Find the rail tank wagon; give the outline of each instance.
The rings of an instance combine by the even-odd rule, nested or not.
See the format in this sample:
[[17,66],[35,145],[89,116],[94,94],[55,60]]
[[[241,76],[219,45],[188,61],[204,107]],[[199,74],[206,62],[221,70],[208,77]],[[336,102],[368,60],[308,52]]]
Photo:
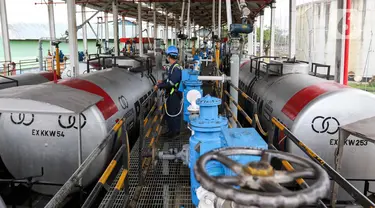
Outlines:
[[[301,71],[304,73],[295,73],[299,70],[290,70],[288,74],[275,76],[270,75],[266,77],[264,73],[257,77],[254,73],[250,72],[250,61],[242,63],[240,70],[240,88],[243,90],[258,103],[258,110],[262,126],[266,128],[271,118],[275,117],[288,127],[297,137],[325,160],[330,165],[334,168],[334,153],[337,146],[339,126],[347,124],[363,119],[375,116],[375,95],[367,92],[349,87],[327,80],[311,76],[307,74],[308,66],[301,64],[300,67],[307,69]],[[346,179],[375,179],[375,166],[371,165],[375,156],[375,149],[374,145],[351,135],[346,144],[343,156],[341,172]],[[285,135],[278,135],[278,141],[276,141],[279,149],[290,152],[297,155],[307,157],[293,142],[282,140]],[[346,200],[352,198],[343,190],[339,190],[339,200]],[[350,181],[360,190],[364,190],[364,182],[356,181]],[[251,105],[243,100],[240,100],[242,106],[249,106]],[[246,111],[251,112],[250,107]]]
[[32,85],[46,82],[53,81],[53,72],[43,71],[45,72],[33,73],[27,73],[19,75],[11,76],[6,78],[4,77],[0,77],[0,90],[6,88],[24,85]]
[[[61,115],[53,112],[59,112],[64,109],[64,102],[57,105],[38,101],[38,95],[30,98],[21,90],[16,99],[6,98],[7,90],[0,93],[0,108],[5,109],[7,104],[17,106],[20,113],[3,113],[0,118],[0,153],[6,167],[15,178],[21,178],[34,175],[39,175],[43,166],[45,174],[39,180],[63,184],[78,167],[78,121],[72,116]],[[102,141],[118,119],[125,115],[128,123],[128,128],[133,128],[138,124],[137,120],[140,108],[140,103],[151,93],[155,80],[146,74],[134,73],[124,69],[114,68],[83,75],[79,77],[62,80],[57,85],[80,90],[101,96],[103,100],[90,107],[81,114],[82,146],[83,160]],[[102,172],[105,164],[115,151],[120,140],[114,138],[90,167],[85,176],[83,182],[85,186],[91,182]],[[39,96],[48,96],[50,100],[60,99],[64,96],[63,100],[70,100],[70,103],[79,103],[82,98],[73,96],[68,89],[65,93],[57,93],[53,91],[54,82],[35,86],[40,91]],[[53,194],[59,189],[56,187],[35,185],[32,189],[43,194]],[[33,114],[21,113],[29,109],[40,109],[44,113]],[[161,71],[153,71],[154,77],[160,79]]]

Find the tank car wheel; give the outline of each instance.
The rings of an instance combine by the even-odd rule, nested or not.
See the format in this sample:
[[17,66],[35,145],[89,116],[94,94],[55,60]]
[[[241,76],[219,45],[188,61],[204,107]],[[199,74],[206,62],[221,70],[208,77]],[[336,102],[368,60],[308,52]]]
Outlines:
[[[263,150],[241,147],[236,148],[222,148],[211,151],[201,156],[197,161],[194,167],[194,171],[196,178],[200,183],[202,187],[223,199],[232,201],[238,205],[249,206],[272,207],[297,207],[301,205],[312,204],[316,203],[318,199],[326,196],[330,185],[329,178],[326,172],[317,164],[312,161],[288,153],[270,150]],[[236,174],[235,176],[210,176],[205,169],[207,162],[216,160],[228,168]],[[309,188],[295,191],[292,191],[280,185],[291,182],[304,177],[309,177],[317,180]],[[296,170],[291,172],[285,171],[274,170],[270,164],[271,158],[276,158],[288,161],[292,164],[296,164]],[[236,162],[228,157],[235,155],[261,156],[260,162],[253,162],[243,165]]]

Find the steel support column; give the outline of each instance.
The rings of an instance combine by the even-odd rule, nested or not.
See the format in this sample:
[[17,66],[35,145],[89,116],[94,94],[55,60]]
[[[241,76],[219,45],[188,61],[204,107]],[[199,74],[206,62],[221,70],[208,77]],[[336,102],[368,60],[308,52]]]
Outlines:
[[[345,49],[344,51],[345,43],[345,34],[346,33],[342,32],[341,33],[337,32],[336,46],[335,75],[335,81],[342,84],[344,78],[343,74],[344,68],[344,55]],[[342,1],[337,1],[337,9],[338,31],[344,31],[346,30],[346,26],[344,22],[345,17],[346,13],[344,8],[346,8],[346,1],[340,0]]]
[[289,0],[290,3],[289,8],[289,14],[290,12],[289,19],[289,55],[288,53],[289,58],[294,58],[296,53],[296,0]]
[[181,15],[180,19],[181,17],[180,22],[180,30],[183,34],[184,33],[183,29],[184,25],[184,21],[183,23],[184,19],[184,15],[185,5],[185,1],[183,1],[181,13]]
[[178,36],[177,26],[177,22],[178,21],[174,20],[175,26],[175,44],[176,48],[178,44],[178,39],[177,34]]
[[157,36],[157,30],[156,15],[156,4],[154,1],[153,6],[153,19],[154,31],[153,29],[154,42],[153,44],[154,54],[156,57],[156,44],[157,40],[156,42]]
[[249,33],[248,36],[248,54],[249,56],[254,54],[253,51],[253,33]]
[[221,7],[222,1],[220,0],[218,2],[218,38],[221,39]]
[[4,64],[4,72],[6,69],[7,64],[11,62],[11,55],[10,44],[8,28],[7,13],[6,8],[6,4],[5,0],[0,0],[0,9],[1,21],[2,37],[3,41],[4,59],[5,63]]
[[109,47],[109,31],[108,16],[108,12],[105,12],[104,15],[105,32],[105,52],[107,52]]
[[[87,35],[87,25],[85,24],[83,25],[82,26],[82,30],[84,51],[86,57],[88,58],[88,52]],[[81,8],[81,14],[82,22],[85,22],[86,20],[86,9],[85,5],[82,5]]]
[[260,48],[260,52],[259,55],[262,56],[264,55],[263,43],[264,39],[264,15],[263,11],[262,11],[259,18],[260,18],[260,44],[259,42],[260,47],[258,48]]
[[68,23],[69,43],[70,54],[70,58],[71,64],[70,62],[71,70],[72,70],[75,77],[79,76],[78,51],[77,36],[76,15],[76,9],[75,0],[67,0],[66,3],[67,3]]
[[[189,39],[191,39],[191,31],[190,16],[190,8],[191,2],[192,1],[188,0],[187,13],[187,31],[188,35],[187,33]],[[190,42],[189,41],[189,45],[188,47],[190,46]]]
[[215,31],[215,22],[216,24],[215,19],[215,0],[212,0],[212,31],[214,35]]
[[[232,53],[230,60],[230,69],[231,81],[234,86],[237,87],[239,86],[239,78],[240,58],[239,56],[240,52],[240,44],[239,39],[232,39],[231,51]],[[235,88],[231,87],[230,88],[230,93],[236,103],[238,103],[238,92]],[[232,112],[232,116],[237,118],[237,109],[236,105],[232,102],[230,102],[230,108]],[[232,127],[236,127],[238,123],[236,123],[233,118],[231,121]]]
[[125,38],[126,38],[126,26],[125,15],[122,15],[122,37]]
[[226,5],[227,21],[227,30],[230,31],[230,25],[232,24],[232,20],[231,5],[231,0],[226,0]]
[[143,41],[142,36],[143,38],[142,33],[142,15],[141,17],[142,10],[141,3],[142,2],[138,1],[138,17],[137,21],[138,25],[139,41],[139,54],[142,58],[143,54]]
[[56,39],[55,27],[54,12],[54,7],[53,0],[48,0],[48,6],[47,4],[48,10],[49,27],[50,37],[50,43],[51,41],[50,48],[50,52],[53,53],[53,50],[52,41]]
[[346,85],[348,84],[348,74],[349,62],[350,54],[349,56],[350,48],[350,25],[351,7],[351,0],[346,0],[346,12],[345,19],[346,25],[345,36],[344,63],[343,80],[343,84]]
[[114,32],[114,50],[115,56],[119,56],[119,37],[118,20],[118,13],[117,0],[113,0],[112,3],[113,22]]
[[168,12],[166,9],[165,13],[166,17],[165,24],[164,34],[165,33],[164,37],[165,41],[165,48],[169,47],[168,46]]
[[257,56],[257,24],[255,21],[254,25],[253,36],[253,55]]
[[275,54],[275,7],[276,9],[275,3],[272,3],[271,6],[271,12],[270,29],[271,30],[270,37],[270,56],[274,56]]

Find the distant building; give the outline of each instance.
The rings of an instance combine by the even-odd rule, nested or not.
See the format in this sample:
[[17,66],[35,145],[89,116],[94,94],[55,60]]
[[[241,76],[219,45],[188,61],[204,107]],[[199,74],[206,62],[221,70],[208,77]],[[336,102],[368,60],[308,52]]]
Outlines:
[[[297,49],[296,53],[297,59],[308,61],[311,58],[313,62],[327,64],[331,65],[331,75],[334,75],[336,65],[335,61],[336,55],[336,40],[343,31],[338,29],[338,23],[343,20],[345,25],[345,18],[337,18],[337,0],[323,0],[311,2],[311,0],[302,0],[306,3],[297,6],[297,20],[296,39]],[[362,77],[370,77],[375,76],[375,55],[374,50],[375,42],[374,38],[375,32],[375,20],[374,16],[375,6],[375,1],[371,0],[352,0],[351,19],[349,71],[350,80],[355,76]],[[324,70],[320,73],[326,73]]]

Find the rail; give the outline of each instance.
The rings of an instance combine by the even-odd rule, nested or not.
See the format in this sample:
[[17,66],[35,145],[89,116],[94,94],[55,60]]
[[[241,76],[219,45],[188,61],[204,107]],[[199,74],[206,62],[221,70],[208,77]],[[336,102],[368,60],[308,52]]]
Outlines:
[[[128,134],[126,134],[125,141],[123,141],[123,144],[105,170],[88,197],[82,207],[87,208],[92,207],[94,203],[103,189],[103,188],[110,184],[107,181],[113,173],[113,172],[120,159],[123,155],[123,167],[118,174],[119,178],[114,187],[112,191],[106,188],[105,189],[109,195],[105,203],[104,207],[112,207],[121,191],[123,188],[125,196],[129,196],[129,178],[128,176],[130,164],[130,152],[129,145]],[[155,97],[155,91],[147,96],[145,100],[141,104],[140,109],[139,120],[143,127],[140,128],[140,137],[139,141],[149,141],[149,144],[145,146],[155,148],[154,144],[157,140],[158,136],[162,129],[160,125],[164,115],[160,113],[162,109],[162,106],[156,108],[156,103],[160,97],[155,100],[155,104],[152,106],[147,115],[149,119],[146,120],[145,115],[146,103]],[[138,171],[142,172],[145,165],[150,163],[150,154],[144,154],[143,150],[140,158],[140,162],[141,166]],[[126,200],[122,202],[125,207],[128,202],[128,198],[127,197]],[[156,136],[152,131],[156,125]],[[143,139],[143,136],[146,128],[146,133]],[[154,110],[158,108],[158,112]],[[141,181],[142,177],[138,179]]]
[[321,68],[327,68],[327,70],[325,76],[327,80],[330,80],[331,74],[330,76],[330,72],[331,66],[329,65],[316,63],[312,63],[311,68],[311,74],[312,72],[314,76],[318,76],[317,71],[318,67]]
[[[283,68],[282,63],[268,63],[262,60],[266,58],[275,60],[278,58],[284,59],[288,59],[288,57],[265,56],[263,56],[259,57],[253,56],[255,57],[250,57],[250,72],[252,73],[254,69],[256,76],[260,77],[260,72],[261,64],[263,63],[266,67],[266,76],[268,77],[269,73],[272,72],[276,72],[271,70],[270,70],[272,66],[277,66],[282,67],[278,70],[277,70],[276,74],[281,75],[279,76],[283,75]],[[312,62],[311,64],[310,75],[323,78],[323,77],[328,80],[330,80],[334,76],[330,75],[331,70],[331,66],[326,64],[316,63],[318,62]],[[320,74],[317,72],[319,67],[320,68],[326,68],[326,74]],[[296,62],[300,62],[308,64],[311,62],[300,60],[296,60]]]
[[314,161],[324,169],[325,169],[329,176],[336,182],[360,204],[365,207],[375,207],[375,203],[373,202],[358,190],[347,180],[337,172],[330,166],[312,150],[299,140],[297,138],[293,133],[274,117],[271,119],[272,124],[271,129],[272,134],[268,138],[268,142],[269,146],[273,145],[273,136],[277,126],[277,130],[283,132],[286,136],[289,139],[295,144],[306,154]]
[[14,83],[17,85],[15,86],[19,86],[19,84],[18,80],[14,79],[13,78],[1,75],[0,76],[2,78],[4,78],[10,81],[1,82],[0,85],[2,85]]
[[[258,111],[257,102],[250,97],[243,91],[234,85],[230,82],[227,83],[235,90],[246,100],[252,104],[252,112],[253,116],[251,117],[247,114],[243,108],[237,103],[227,90],[224,90],[225,95],[229,98],[229,101],[233,103],[241,114],[252,127],[258,127],[259,132],[264,136],[267,136],[268,134],[264,129],[260,123],[258,115]],[[233,112],[229,111],[231,112],[231,115],[233,115]],[[226,105],[225,101],[223,101]]]
[[240,122],[239,122],[237,118],[234,114],[230,109],[227,103],[224,103],[226,110],[230,113],[232,118],[241,129],[242,127],[242,126]]
[[[43,61],[43,69],[40,69],[39,61],[38,58],[36,59],[28,59],[20,60],[16,62],[4,62],[6,61],[0,62],[0,72],[2,72],[2,74],[9,76],[9,75],[22,74],[23,72],[36,69],[37,70],[41,70],[46,71],[47,69],[47,61],[45,58]],[[14,64],[14,69],[13,67]]]
[[[61,206],[61,205],[65,199],[71,192],[80,182],[81,181],[84,174],[92,163],[108,144],[116,133],[120,130],[119,129],[125,130],[126,128],[125,123],[125,114],[113,127],[102,141],[90,154],[76,170],[72,175],[67,181],[59,190],[48,203],[45,207],[46,208],[55,208]],[[127,143],[122,144],[126,146]],[[125,126],[122,128],[120,127]]]
[[[142,188],[144,184],[144,179],[149,169],[150,165],[154,160],[156,156],[156,144],[160,135],[162,128],[161,124],[164,117],[163,104],[157,108],[158,110],[154,112],[154,116],[150,119],[140,119],[140,132],[138,150],[138,184],[136,188],[132,199],[129,203],[124,206],[129,207],[136,207],[136,205],[140,196]],[[146,103],[153,97],[156,91],[154,91],[142,102],[140,110],[140,118],[144,118],[146,112],[144,111]],[[163,95],[162,93],[156,100],[155,102],[158,103],[159,99],[162,99]],[[148,144],[146,146],[145,143],[147,140]]]

